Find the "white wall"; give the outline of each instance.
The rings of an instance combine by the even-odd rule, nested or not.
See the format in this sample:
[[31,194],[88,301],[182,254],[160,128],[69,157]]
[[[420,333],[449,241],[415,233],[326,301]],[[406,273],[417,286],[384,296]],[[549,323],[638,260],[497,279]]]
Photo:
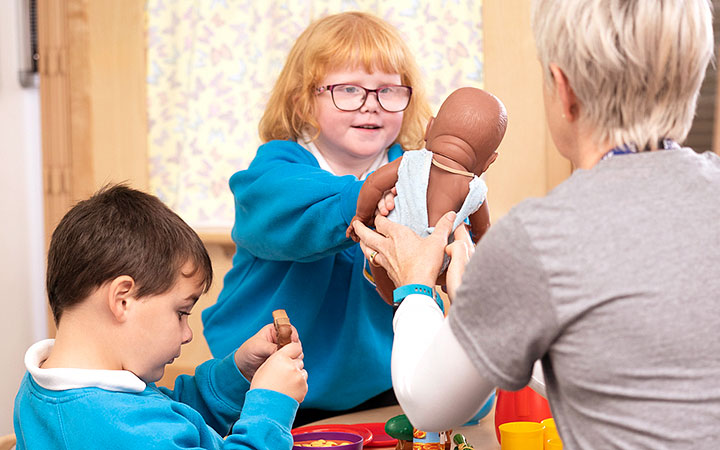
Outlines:
[[44,244],[39,111],[39,94],[36,88],[22,89],[18,80],[20,28],[19,0],[0,1],[0,358],[0,435],[13,433],[12,414],[14,397],[24,372],[23,358],[26,348],[35,341],[43,338],[47,335],[44,286]]

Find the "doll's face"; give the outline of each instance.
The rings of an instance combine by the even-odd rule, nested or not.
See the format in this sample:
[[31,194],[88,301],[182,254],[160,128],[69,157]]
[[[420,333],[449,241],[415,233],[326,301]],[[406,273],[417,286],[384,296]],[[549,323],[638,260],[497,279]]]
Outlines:
[[[368,94],[365,104],[357,111],[342,111],[335,106],[330,92],[326,91],[317,95],[315,111],[320,128],[320,133],[315,143],[321,153],[338,175],[354,174],[356,176],[364,172],[380,153],[384,151],[397,139],[402,125],[403,112],[387,112],[379,105],[376,95],[372,93]],[[377,72],[369,73],[363,69],[354,69],[346,68],[329,72],[317,87],[339,84],[353,84],[369,89],[376,89],[381,86],[402,84],[400,74]]]

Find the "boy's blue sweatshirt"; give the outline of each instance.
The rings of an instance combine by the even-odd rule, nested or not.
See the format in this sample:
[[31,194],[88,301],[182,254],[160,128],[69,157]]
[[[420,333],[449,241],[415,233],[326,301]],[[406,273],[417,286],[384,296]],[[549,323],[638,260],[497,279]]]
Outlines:
[[[290,429],[298,404],[294,399],[278,392],[261,389],[248,390],[249,384],[236,367],[232,354],[221,360],[213,359],[197,367],[195,376],[179,376],[173,390],[149,384],[143,389],[143,382],[137,379],[140,388],[88,387],[53,390],[43,388],[29,372],[24,377],[15,400],[14,423],[18,450],[139,449],[292,449]],[[88,372],[122,372],[118,371],[83,371]],[[48,369],[59,371],[78,369]],[[132,373],[121,371],[132,377]]]
[[[392,340],[392,307],[382,300],[367,277],[369,272],[360,246],[344,236],[346,229],[355,214],[358,195],[363,182],[351,175],[337,176],[322,169],[313,155],[294,141],[272,141],[261,146],[248,169],[235,173],[229,181],[234,196],[236,213],[232,237],[237,246],[232,268],[224,278],[224,286],[216,304],[203,311],[204,333],[213,355],[223,355],[236,348],[270,319],[273,309],[285,309],[293,325],[297,328],[303,344],[305,368],[308,372],[309,391],[301,408],[347,409],[391,388],[390,359]],[[403,154],[397,143],[389,149],[388,158],[392,161]]]

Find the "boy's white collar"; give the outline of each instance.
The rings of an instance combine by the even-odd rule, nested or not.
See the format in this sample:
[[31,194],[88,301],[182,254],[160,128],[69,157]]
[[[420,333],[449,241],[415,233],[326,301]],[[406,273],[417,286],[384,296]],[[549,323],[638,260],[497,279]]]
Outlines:
[[141,392],[146,389],[146,384],[133,373],[125,370],[102,370],[67,368],[57,368],[43,369],[39,365],[46,360],[54,344],[55,339],[46,339],[36,343],[27,350],[24,361],[26,368],[36,383],[46,389],[56,391],[91,387],[95,387],[111,391],[126,392]]

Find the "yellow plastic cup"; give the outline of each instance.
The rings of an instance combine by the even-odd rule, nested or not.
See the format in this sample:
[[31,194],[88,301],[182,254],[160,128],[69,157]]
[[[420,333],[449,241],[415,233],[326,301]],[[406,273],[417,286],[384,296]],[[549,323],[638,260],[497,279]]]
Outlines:
[[536,422],[509,422],[500,425],[499,428],[501,439],[501,450],[544,450],[543,437],[544,426]]
[[[556,426],[555,422],[553,418],[548,418],[540,422],[544,427],[544,435],[543,440],[546,442],[551,439],[560,439]],[[547,450],[547,445],[545,449]]]
[[545,450],[562,450],[563,447],[562,442],[559,438],[554,438],[547,440],[545,444]]

